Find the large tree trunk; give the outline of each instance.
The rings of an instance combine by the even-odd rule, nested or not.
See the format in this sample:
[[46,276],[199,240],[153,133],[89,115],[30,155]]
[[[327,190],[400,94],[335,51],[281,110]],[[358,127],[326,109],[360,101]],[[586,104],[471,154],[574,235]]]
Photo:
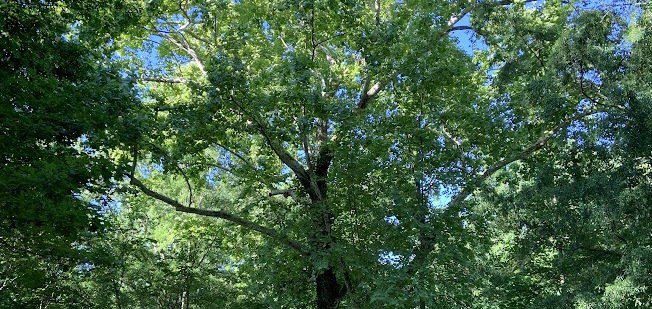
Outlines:
[[316,280],[317,302],[317,309],[327,309],[336,308],[343,293],[343,290],[338,282],[334,271],[332,267],[330,267],[321,273],[317,275]]
[[[341,298],[348,292],[345,286],[339,283],[335,272],[335,267],[330,264],[327,268],[316,275],[317,309],[327,309],[336,308]],[[329,250],[334,242],[334,238],[330,234],[330,227],[332,215],[327,211],[322,208],[321,211],[316,211],[317,215],[315,219],[316,226],[314,238],[314,247],[324,251],[325,254],[329,254]],[[322,204],[320,201],[317,205]]]
[[[327,198],[327,177],[332,158],[330,150],[326,147],[321,147],[316,163],[314,176],[315,178],[310,180],[315,182],[317,188],[317,192],[309,190],[315,188],[312,186],[308,186],[310,195],[316,216],[314,219],[317,228],[315,232],[316,248],[321,248],[327,252],[335,240],[331,232],[331,226],[334,220],[333,215],[326,202]],[[345,286],[339,283],[333,265],[329,265],[328,268],[317,274],[316,279],[317,309],[329,309],[337,307],[341,298],[348,292]],[[318,139],[323,142],[326,138],[327,126],[321,126],[318,135]]]

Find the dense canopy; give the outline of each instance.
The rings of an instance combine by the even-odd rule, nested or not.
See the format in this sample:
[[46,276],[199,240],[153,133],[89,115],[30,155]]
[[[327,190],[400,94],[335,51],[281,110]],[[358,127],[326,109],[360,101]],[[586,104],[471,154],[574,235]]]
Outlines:
[[645,308],[652,307],[652,34],[652,4],[635,1],[479,0],[465,1],[377,0],[109,0],[59,0],[37,1],[8,0],[0,3],[0,308]]

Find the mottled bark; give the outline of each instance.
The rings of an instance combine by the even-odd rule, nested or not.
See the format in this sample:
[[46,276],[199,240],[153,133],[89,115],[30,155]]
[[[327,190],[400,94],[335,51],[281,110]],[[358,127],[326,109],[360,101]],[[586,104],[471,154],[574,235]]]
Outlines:
[[346,291],[338,281],[334,270],[331,266],[316,276],[317,302],[317,309],[326,309],[337,308],[340,299],[345,295]]

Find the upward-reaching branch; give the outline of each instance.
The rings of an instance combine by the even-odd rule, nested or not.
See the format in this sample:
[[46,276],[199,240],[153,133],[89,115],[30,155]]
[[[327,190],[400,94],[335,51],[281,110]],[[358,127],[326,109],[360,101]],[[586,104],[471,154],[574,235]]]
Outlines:
[[454,196],[447,206],[450,209],[456,210],[459,205],[484,181],[509,164],[517,161],[525,159],[535,152],[543,147],[547,141],[551,139],[554,135],[574,122],[591,115],[598,113],[605,112],[605,110],[595,109],[589,109],[585,111],[578,113],[569,117],[553,128],[544,132],[540,138],[535,142],[517,153],[503,159],[488,167],[485,171],[469,182],[465,188]]
[[357,108],[361,109],[365,109],[370,101],[376,97],[380,91],[384,88],[385,84],[379,81],[374,84],[370,86],[370,82],[368,80],[364,86],[358,103]]
[[[491,5],[495,6],[504,5],[509,5],[515,2],[512,0],[504,0],[500,1],[495,1],[482,2],[462,9],[458,14],[454,14],[450,17],[445,26],[439,34],[439,38],[445,36],[451,32],[457,30],[471,30],[472,26],[456,26],[463,18],[473,11],[478,9],[484,5]],[[378,94],[387,85],[387,80],[391,80],[392,77],[397,75],[401,72],[395,72],[389,74],[385,81],[378,81],[372,85],[368,79],[365,83],[360,98],[357,104],[357,109],[364,109],[368,106],[369,102],[375,98]],[[374,3],[374,9],[376,16],[376,26],[379,27],[380,6],[380,2],[375,0]],[[537,0],[525,0],[525,3],[536,1]]]
[[175,45],[180,49],[187,53],[195,62],[202,74],[206,76],[205,66],[198,53],[186,42],[182,42],[178,40],[171,35],[162,31],[147,29],[152,32],[153,35],[158,36],[167,40]]
[[230,96],[230,101],[244,114],[256,125],[258,131],[265,140],[271,149],[281,161],[284,164],[293,171],[295,175],[304,188],[308,191],[310,195],[314,195],[317,199],[322,199],[322,195],[315,182],[310,175],[309,171],[307,170],[284,148],[282,144],[275,139],[268,131],[267,127],[256,113],[248,110],[234,98]]
[[[588,116],[605,111],[606,110],[590,109],[571,116],[564,120],[556,126],[544,132],[536,141],[525,148],[521,151],[499,161],[487,168],[485,172],[479,175],[467,184],[465,188],[454,196],[447,206],[447,211],[455,213],[460,211],[460,206],[465,199],[482,183],[501,169],[514,162],[525,159],[544,146],[554,135],[574,122]],[[415,257],[406,269],[411,274],[415,273],[422,265],[426,260],[427,256],[434,246],[435,236],[425,233],[419,236],[419,242],[414,253]]]
[[381,7],[380,0],[374,0],[374,6],[375,20],[375,24],[377,28],[380,24],[380,15]]

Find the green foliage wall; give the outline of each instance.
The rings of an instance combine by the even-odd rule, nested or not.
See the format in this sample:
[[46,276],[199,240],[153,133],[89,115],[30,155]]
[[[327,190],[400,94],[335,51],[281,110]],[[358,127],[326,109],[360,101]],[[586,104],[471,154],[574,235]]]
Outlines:
[[0,219],[2,305],[119,308],[369,308],[649,308],[650,213],[649,206],[651,69],[650,8],[647,3],[560,1],[198,1],[3,2],[1,75],[1,140]]

